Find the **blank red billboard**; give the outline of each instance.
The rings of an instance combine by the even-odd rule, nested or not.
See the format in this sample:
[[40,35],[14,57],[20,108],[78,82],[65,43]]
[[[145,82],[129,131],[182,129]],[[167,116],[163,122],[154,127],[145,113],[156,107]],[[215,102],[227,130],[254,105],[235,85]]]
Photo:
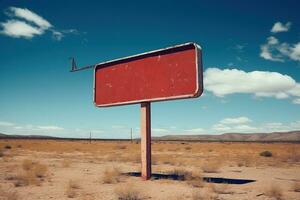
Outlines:
[[201,49],[196,43],[188,43],[132,56],[101,63],[96,65],[94,75],[94,101],[95,105],[100,107],[121,105],[145,102],[161,101],[175,99],[199,97],[203,91],[203,86],[202,63]]

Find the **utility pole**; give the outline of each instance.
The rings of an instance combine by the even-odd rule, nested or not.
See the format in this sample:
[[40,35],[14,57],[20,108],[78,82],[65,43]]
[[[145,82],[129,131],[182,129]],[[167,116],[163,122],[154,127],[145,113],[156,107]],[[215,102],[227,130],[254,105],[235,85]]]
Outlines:
[[90,132],[90,143],[91,145],[92,135],[91,130]]
[[133,141],[133,137],[132,136],[133,132],[132,131],[132,127],[130,132],[131,138],[131,144]]

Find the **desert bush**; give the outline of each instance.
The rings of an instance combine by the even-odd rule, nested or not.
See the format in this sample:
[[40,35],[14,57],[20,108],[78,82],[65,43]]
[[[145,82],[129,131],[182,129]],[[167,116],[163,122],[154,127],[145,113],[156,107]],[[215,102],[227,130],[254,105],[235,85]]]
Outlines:
[[184,150],[188,150],[188,151],[192,149],[190,146],[188,146],[184,148],[186,149]]
[[208,162],[203,165],[202,164],[202,168],[203,172],[208,173],[217,173],[219,172],[220,164],[219,162],[215,161],[211,162]]
[[39,185],[41,184],[41,180],[37,178],[34,172],[32,171],[26,171],[24,172],[20,172],[13,178],[14,182],[14,186],[17,187],[32,185]]
[[22,166],[23,170],[27,171],[32,169],[34,165],[34,162],[32,160],[26,159],[24,161],[23,159]]
[[0,157],[4,157],[5,154],[4,154],[3,150],[0,149]]
[[119,187],[115,189],[115,193],[117,197],[118,200],[142,200],[143,198],[141,194],[134,186],[130,185],[122,185],[124,186],[119,186]]
[[7,149],[11,149],[12,148],[11,145],[5,145],[4,148]]
[[241,166],[249,167],[253,165],[254,163],[253,164],[254,160],[253,157],[252,157],[249,155],[240,155],[236,158],[238,159],[236,162],[238,167],[243,167]]
[[182,180],[182,181],[190,179],[190,178],[192,175],[192,173],[190,171],[186,170],[183,168],[177,168],[173,169],[171,172],[170,170],[170,174],[176,175],[178,179],[178,180]]
[[127,148],[127,146],[125,145],[120,145],[115,148],[117,149],[121,149],[122,150]]
[[294,192],[300,192],[300,182],[294,182],[292,189]]
[[272,157],[273,155],[271,151],[264,151],[262,152],[258,155],[265,157]]
[[277,200],[282,200],[283,198],[283,194],[282,190],[279,186],[275,185],[271,185],[271,187],[266,189],[265,194],[267,196],[273,198]]
[[120,176],[121,174],[119,170],[120,169],[114,168],[110,169],[107,169],[105,170],[103,175],[102,178],[102,182],[106,184],[118,183],[120,180]]
[[18,198],[18,194],[17,192],[10,189],[9,190],[5,190],[1,188],[0,189],[0,199],[3,200],[1,199],[6,200],[17,200]]
[[74,189],[80,189],[80,187],[77,181],[75,180],[69,180],[68,187]]
[[37,163],[38,164],[35,164],[33,169],[36,177],[40,178],[45,177],[46,173],[47,173],[48,169],[46,165]]

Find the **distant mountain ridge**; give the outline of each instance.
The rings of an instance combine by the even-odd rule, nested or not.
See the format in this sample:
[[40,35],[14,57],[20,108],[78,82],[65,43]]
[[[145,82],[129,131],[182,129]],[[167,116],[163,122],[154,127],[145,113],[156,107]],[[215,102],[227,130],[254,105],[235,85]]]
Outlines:
[[160,137],[155,137],[155,139],[162,140],[188,140],[219,141],[287,141],[300,142],[300,131],[291,131],[289,132],[284,132],[262,133],[226,133],[219,135],[168,135]]
[[[169,135],[158,137],[152,137],[153,140],[176,140],[181,141],[179,140],[192,141],[226,141],[231,142],[229,141],[262,142],[278,142],[282,141],[291,142],[300,142],[300,130],[298,131],[281,132],[265,133],[226,133],[218,135]],[[48,136],[40,135],[12,135],[8,134],[0,133],[0,139],[10,138],[23,139],[79,139],[86,139],[84,138],[64,138]],[[92,138],[95,140],[103,140],[99,138]],[[108,138],[104,140],[109,140]],[[119,139],[114,139],[117,140]]]

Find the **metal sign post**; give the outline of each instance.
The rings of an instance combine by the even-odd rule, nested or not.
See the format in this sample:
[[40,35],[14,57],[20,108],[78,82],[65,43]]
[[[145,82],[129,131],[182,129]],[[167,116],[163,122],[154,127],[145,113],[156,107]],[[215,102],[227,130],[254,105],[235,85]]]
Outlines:
[[151,106],[150,102],[144,102],[146,103],[141,103],[141,176],[143,180],[147,180],[151,178]]

